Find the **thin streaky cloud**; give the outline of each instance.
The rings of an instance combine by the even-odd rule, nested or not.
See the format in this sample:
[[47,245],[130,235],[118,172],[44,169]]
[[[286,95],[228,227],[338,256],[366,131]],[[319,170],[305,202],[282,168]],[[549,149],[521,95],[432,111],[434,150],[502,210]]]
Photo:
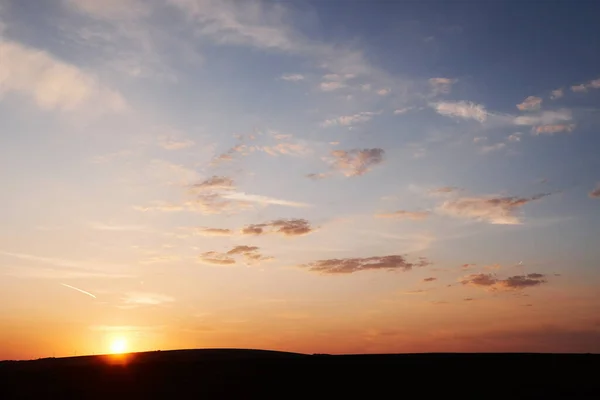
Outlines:
[[292,207],[303,208],[312,206],[311,204],[287,200],[270,197],[261,195],[249,194],[242,192],[235,192],[233,193],[229,193],[222,195],[223,198],[228,199],[236,200],[253,203],[256,203],[264,205],[276,205]]
[[94,298],[96,298],[96,296],[91,293],[76,287],[63,283],[61,283],[61,285],[79,292],[85,294]]

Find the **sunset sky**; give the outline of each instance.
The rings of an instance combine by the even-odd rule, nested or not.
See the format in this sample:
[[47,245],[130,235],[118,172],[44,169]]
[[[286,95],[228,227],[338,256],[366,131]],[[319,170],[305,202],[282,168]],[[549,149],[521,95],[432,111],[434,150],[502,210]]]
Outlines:
[[600,352],[600,31],[598,2],[471,1],[163,0],[0,0],[0,360],[107,353],[117,344],[129,351],[215,347],[256,348],[314,353],[485,352]]

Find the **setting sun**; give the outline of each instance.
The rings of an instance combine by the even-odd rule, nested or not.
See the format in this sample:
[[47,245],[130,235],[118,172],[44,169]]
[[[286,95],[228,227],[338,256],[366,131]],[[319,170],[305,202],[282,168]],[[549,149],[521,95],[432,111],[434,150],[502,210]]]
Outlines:
[[116,339],[111,342],[110,349],[111,353],[115,354],[119,354],[124,353],[127,349],[127,343],[125,339],[119,338],[120,339]]

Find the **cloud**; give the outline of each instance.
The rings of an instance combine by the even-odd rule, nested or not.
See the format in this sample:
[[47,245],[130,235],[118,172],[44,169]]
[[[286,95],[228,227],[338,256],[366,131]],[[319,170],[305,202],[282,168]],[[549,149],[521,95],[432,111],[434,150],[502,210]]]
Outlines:
[[399,210],[391,213],[376,214],[377,217],[384,218],[410,219],[415,220],[422,220],[428,218],[432,213],[428,211],[411,211]]
[[589,88],[590,89],[600,89],[600,78],[593,80],[583,84],[575,85],[571,86],[571,90],[574,92],[587,92]]
[[199,228],[194,230],[194,233],[198,235],[205,236],[231,236],[233,235],[233,231],[229,229],[213,228]]
[[486,154],[492,152],[501,150],[505,148],[506,146],[506,144],[501,142],[491,145],[486,145],[481,147],[480,150],[481,153]]
[[414,267],[423,267],[431,264],[429,261],[422,257],[415,262],[408,262],[403,255],[390,255],[377,257],[359,258],[331,259],[319,260],[303,266],[310,271],[325,274],[348,274],[361,271],[374,270],[382,270],[393,271],[397,270],[404,271],[409,271]]
[[80,12],[87,14],[96,18],[105,19],[112,19],[135,18],[149,14],[149,9],[143,0],[104,0],[100,1],[96,0],[62,0],[65,4],[74,8]]
[[90,327],[90,330],[96,331],[117,332],[121,333],[124,332],[140,332],[153,331],[162,329],[162,326],[145,326],[123,325],[113,325],[115,326],[107,325],[95,325]]
[[439,195],[445,195],[453,193],[455,193],[462,190],[461,188],[450,186],[444,186],[446,187],[441,187],[429,190],[428,194]]
[[122,232],[136,232],[147,231],[148,229],[147,227],[142,225],[138,225],[108,224],[100,222],[94,222],[89,225],[91,229],[103,231]]
[[169,134],[167,135],[160,135],[158,142],[159,146],[166,150],[178,150],[193,147],[195,144],[194,140],[182,138],[177,135],[173,134]]
[[461,101],[457,102],[443,102],[433,103],[431,106],[440,114],[449,117],[456,117],[466,119],[473,119],[483,123],[487,119],[488,113],[483,105],[465,101]]
[[413,107],[407,107],[403,108],[394,110],[394,114],[396,115],[405,114],[415,108]]
[[200,261],[207,264],[218,265],[233,265],[238,263],[233,256],[242,256],[247,264],[254,264],[261,261],[267,261],[272,260],[272,257],[263,256],[259,251],[259,247],[255,246],[239,245],[224,253],[212,251],[201,254]]
[[346,87],[346,84],[342,82],[330,81],[332,82],[321,82],[319,86],[322,91],[326,91],[327,92],[337,90]]
[[99,114],[110,112],[124,112],[127,108],[127,104],[120,94],[102,85],[96,77],[72,65],[59,60],[46,52],[24,46],[14,42],[0,39],[0,100],[3,93],[16,93],[31,97],[39,107],[45,110],[56,110],[68,112],[80,112],[84,109]]
[[257,251],[259,248],[255,246],[240,245],[235,247],[231,250],[226,253],[232,255],[237,254],[244,254]]
[[282,206],[302,208],[307,207],[311,207],[311,205],[306,203],[292,201],[269,197],[260,195],[248,194],[241,192],[233,192],[235,193],[225,194],[222,197],[226,199],[240,200],[246,203],[256,203],[264,205],[278,205]]
[[442,94],[446,94],[450,93],[452,86],[456,81],[456,79],[442,78],[430,78],[428,82],[432,88],[434,95]]
[[446,201],[439,207],[439,211],[445,214],[455,217],[472,219],[493,224],[520,224],[521,222],[518,216],[515,215],[516,211],[521,207],[529,203],[540,199],[550,194],[540,194],[529,198],[509,197],[495,197],[491,196],[483,197],[464,197]]
[[511,134],[508,138],[509,141],[512,142],[517,142],[521,141],[521,133],[517,132],[518,133]]
[[211,190],[231,190],[235,189],[233,179],[225,176],[213,176],[197,184],[192,185],[192,188],[198,190],[202,191]]
[[299,74],[285,74],[281,76],[280,79],[287,81],[296,82],[304,80],[305,78],[303,75]]
[[335,150],[330,153],[334,159],[332,166],[335,169],[341,172],[346,176],[360,176],[365,174],[371,170],[375,166],[383,162],[384,150],[380,148],[374,148],[370,149],[353,149],[348,151],[340,150]]
[[313,180],[320,180],[326,178],[327,175],[324,173],[309,173],[311,174],[307,174],[306,177]]
[[304,145],[299,143],[295,143],[283,142],[275,145],[269,146],[264,146],[259,149],[273,156],[284,155],[304,155],[310,153],[310,150]]
[[538,110],[541,106],[543,100],[539,97],[533,96],[529,96],[521,103],[516,105],[517,108],[522,111]]
[[552,135],[558,133],[568,133],[572,132],[575,128],[575,124],[553,124],[551,125],[543,125],[535,127],[533,131],[534,135],[538,135],[543,134]]
[[377,94],[381,96],[386,96],[391,93],[391,89],[387,88],[384,88],[377,91]]
[[0,250],[0,256],[5,256],[35,263],[43,265],[27,266],[18,266],[11,275],[29,278],[54,279],[96,278],[116,279],[125,278],[131,278],[133,275],[117,272],[109,271],[109,265],[99,262],[78,261],[66,259],[49,257],[45,257],[22,253],[11,252]]
[[172,297],[157,293],[141,292],[130,292],[125,295],[123,300],[124,304],[129,305],[139,306],[144,305],[158,305],[168,303],[176,300]]
[[514,119],[514,123],[517,125],[527,125],[532,126],[545,125],[549,125],[572,120],[572,114],[570,110],[566,109],[561,109],[554,111],[545,111],[535,114],[531,114],[519,116]]
[[303,219],[280,219],[265,223],[248,225],[242,229],[242,234],[251,235],[260,235],[268,233],[278,233],[287,236],[299,236],[309,234],[315,231],[315,230],[307,220]]
[[437,278],[435,277],[429,277],[424,279],[423,278],[423,282],[432,282],[437,280]]
[[590,192],[589,195],[590,198],[600,198],[600,184],[598,184],[595,189]]
[[460,279],[460,284],[487,288],[490,290],[518,290],[538,286],[547,282],[543,274],[535,273],[517,276],[512,276],[505,279],[498,279],[495,275],[482,273],[480,274],[472,274]]
[[352,115],[342,116],[335,118],[326,120],[320,125],[324,127],[343,126],[351,126],[360,123],[364,123],[369,121],[376,115],[380,114],[380,112],[362,112]]
[[200,260],[205,263],[217,265],[232,265],[236,263],[236,260],[221,253],[212,251],[208,252],[200,254]]
[[564,92],[562,88],[561,89],[557,89],[552,91],[551,94],[551,99],[554,100],[558,99],[564,96]]

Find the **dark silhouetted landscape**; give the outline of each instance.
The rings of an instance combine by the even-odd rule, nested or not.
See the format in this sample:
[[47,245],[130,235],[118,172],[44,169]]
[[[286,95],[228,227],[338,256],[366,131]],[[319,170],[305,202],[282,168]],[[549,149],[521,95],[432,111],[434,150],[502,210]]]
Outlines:
[[339,398],[350,395],[368,398],[429,398],[456,396],[481,399],[502,397],[512,399],[556,398],[573,399],[596,399],[600,397],[600,355],[584,354],[432,354],[332,355],[318,354],[314,355],[258,350],[228,349],[159,351],[121,355],[107,355],[0,362],[0,398],[58,398],[104,399],[173,398],[205,397],[214,398],[285,398],[303,396],[318,398]]

